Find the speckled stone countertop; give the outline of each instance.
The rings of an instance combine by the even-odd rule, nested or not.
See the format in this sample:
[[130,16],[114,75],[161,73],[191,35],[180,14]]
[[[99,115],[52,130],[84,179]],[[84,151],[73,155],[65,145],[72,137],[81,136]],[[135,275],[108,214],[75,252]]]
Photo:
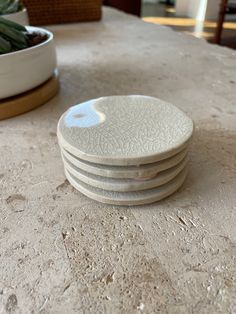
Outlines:
[[[138,19],[111,9],[105,9],[102,22],[54,26],[49,28],[55,32],[61,81],[61,93],[46,105],[36,110],[16,118],[0,122],[0,190],[1,196],[0,235],[0,313],[158,313],[236,313],[236,106],[236,51],[212,45],[184,34],[175,33],[168,28],[144,23]],[[149,206],[131,207],[118,207],[99,204],[82,195],[71,187],[65,179],[56,136],[57,120],[68,107],[85,100],[113,94],[144,94],[160,98],[174,104],[187,113],[195,122],[196,127],[194,140],[190,150],[190,173],[186,182],[179,192],[161,202]]]

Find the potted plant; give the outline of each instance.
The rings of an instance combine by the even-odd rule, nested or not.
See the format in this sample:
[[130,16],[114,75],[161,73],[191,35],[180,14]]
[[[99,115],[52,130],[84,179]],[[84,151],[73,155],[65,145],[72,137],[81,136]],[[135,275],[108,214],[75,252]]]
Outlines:
[[33,27],[26,27],[0,17],[0,99],[2,99],[20,94],[30,90],[42,84],[52,77],[56,69],[56,53],[53,38],[53,34],[45,29]]
[[27,10],[24,6],[21,0],[0,0],[0,16],[23,25],[28,25],[29,23],[28,15]]

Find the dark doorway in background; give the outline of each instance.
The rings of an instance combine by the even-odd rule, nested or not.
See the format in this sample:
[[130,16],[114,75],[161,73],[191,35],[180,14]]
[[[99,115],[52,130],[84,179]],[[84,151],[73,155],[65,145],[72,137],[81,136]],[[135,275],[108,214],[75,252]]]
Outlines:
[[141,15],[141,0],[104,0],[104,4],[107,5],[114,7],[128,13],[139,16]]

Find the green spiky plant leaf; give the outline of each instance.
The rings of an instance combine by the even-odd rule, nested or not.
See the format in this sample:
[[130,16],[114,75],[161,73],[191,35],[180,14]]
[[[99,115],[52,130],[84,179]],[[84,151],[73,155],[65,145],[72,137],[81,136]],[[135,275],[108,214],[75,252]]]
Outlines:
[[23,49],[27,48],[30,45],[28,44],[27,29],[23,26],[21,25],[3,18],[4,17],[0,17],[0,54],[3,54]]
[[21,1],[22,0],[0,0],[0,15],[2,15],[14,13],[19,11],[23,9],[23,5]]

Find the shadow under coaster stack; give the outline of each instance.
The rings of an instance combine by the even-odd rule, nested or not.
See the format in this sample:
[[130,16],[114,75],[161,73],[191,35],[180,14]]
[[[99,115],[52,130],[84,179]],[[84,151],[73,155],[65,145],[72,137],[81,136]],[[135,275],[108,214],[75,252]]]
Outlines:
[[189,145],[193,132],[193,122],[184,113],[174,106],[156,98],[141,96],[113,96],[93,100],[74,106],[64,113],[59,121],[57,133],[66,176],[70,183],[79,191],[89,197],[100,202],[119,205],[137,205],[146,204],[158,201],[170,195],[178,190],[186,178],[188,161],[187,154]]

